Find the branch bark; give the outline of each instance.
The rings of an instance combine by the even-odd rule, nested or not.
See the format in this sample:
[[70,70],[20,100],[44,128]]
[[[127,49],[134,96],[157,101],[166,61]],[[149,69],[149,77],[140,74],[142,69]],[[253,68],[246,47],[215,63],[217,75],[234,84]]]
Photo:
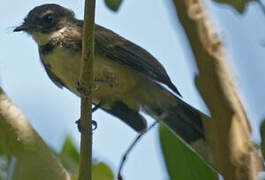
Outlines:
[[195,82],[198,89],[209,109],[213,120],[207,122],[205,126],[207,137],[213,150],[215,168],[221,173],[226,180],[253,180],[257,178],[257,174],[261,169],[262,165],[261,161],[256,152],[252,142],[250,140],[250,136],[251,130],[244,110],[236,93],[232,79],[229,74],[228,67],[227,67],[221,40],[216,32],[212,29],[204,11],[201,0],[184,0],[186,1],[173,0],[179,19],[185,31],[195,58],[199,71],[199,75],[195,78]]
[[79,82],[82,89],[83,93],[81,93],[81,113],[80,124],[84,131],[85,132],[81,132],[81,138],[80,159],[79,180],[92,180],[92,95],[94,80],[93,64],[94,56],[94,30],[95,8],[95,0],[85,0],[85,10],[83,28],[82,52],[82,65]]
[[5,148],[10,155],[14,155],[18,164],[20,168],[19,170],[18,179],[25,180],[41,180],[45,179],[54,180],[71,180],[68,174],[41,138],[37,133],[31,126],[27,120],[21,112],[12,102],[6,95],[0,87],[0,138],[3,143]]

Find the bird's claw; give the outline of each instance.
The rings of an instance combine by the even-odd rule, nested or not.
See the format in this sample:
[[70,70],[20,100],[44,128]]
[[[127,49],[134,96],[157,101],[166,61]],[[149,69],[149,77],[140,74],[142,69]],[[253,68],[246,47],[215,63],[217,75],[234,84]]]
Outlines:
[[[79,132],[83,134],[87,134],[88,136],[89,132],[86,128],[82,127],[80,123],[80,119],[75,122],[77,125]],[[90,121],[90,122],[92,126],[92,131],[96,130],[97,128],[97,122],[93,120]]]

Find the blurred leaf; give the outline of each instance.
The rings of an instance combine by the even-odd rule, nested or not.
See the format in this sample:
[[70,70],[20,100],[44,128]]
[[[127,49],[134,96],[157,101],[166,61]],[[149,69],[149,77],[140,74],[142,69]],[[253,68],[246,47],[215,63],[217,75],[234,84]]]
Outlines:
[[[71,180],[77,180],[78,178],[79,165],[80,157],[79,153],[77,149],[73,143],[70,137],[68,136],[65,141],[63,146],[62,151],[59,155],[59,158],[64,167],[69,171],[70,171],[71,176]],[[114,177],[112,171],[107,165],[102,162],[92,166],[92,175],[93,180],[114,180]]]
[[65,140],[61,153],[59,154],[59,158],[64,167],[73,174],[78,174],[79,162],[80,159],[78,150],[77,150],[70,137],[68,136]]
[[[78,151],[70,137],[68,135],[65,140],[61,153],[57,155],[64,167],[70,172],[71,176],[71,180],[78,180],[78,174],[80,157]],[[114,180],[114,177],[112,171],[105,163],[101,162],[94,165],[93,164],[92,171],[93,180]],[[13,166],[10,176],[13,180],[20,179],[21,169],[21,164],[14,161],[11,161],[14,163],[9,164]],[[8,163],[7,159],[6,155],[2,156],[0,155],[0,180],[1,180],[2,177],[6,177],[7,172],[9,168],[6,167]],[[0,140],[0,154],[4,152],[3,150],[2,152],[2,145]],[[51,151],[56,155],[56,154],[51,147]],[[1,158],[2,157],[6,157],[6,158]]]
[[[93,165],[92,170],[92,180],[114,180],[114,177],[112,171],[107,165],[102,162],[98,163],[97,165]],[[71,176],[71,180],[78,180],[78,173],[73,173]]]
[[247,5],[249,4],[247,3],[254,1],[259,1],[257,0],[213,0],[218,3],[230,5],[231,6],[241,14],[244,13],[245,10]]
[[264,119],[260,127],[260,133],[262,141],[261,142],[261,147],[263,158],[265,158],[265,121]]
[[122,2],[122,0],[105,0],[105,5],[106,3],[107,7],[114,11],[117,11],[119,8]]
[[194,152],[186,145],[166,127],[160,124],[159,130],[160,140],[160,144],[168,172],[171,180],[182,180],[186,179],[199,180],[217,180],[217,173],[211,168]]
[[3,155],[4,154],[4,150],[3,147],[4,149],[2,142],[0,140],[0,155]]
[[71,177],[71,180],[78,180],[78,175],[77,174],[73,174]]
[[114,177],[111,169],[105,164],[101,162],[99,163],[98,164],[93,166],[92,169],[92,179],[95,180],[114,180]]
[[68,136],[67,136],[64,143],[61,154],[64,155],[66,155],[70,157],[75,161],[76,161],[78,164],[80,160],[79,153],[77,149],[72,141],[72,139]]

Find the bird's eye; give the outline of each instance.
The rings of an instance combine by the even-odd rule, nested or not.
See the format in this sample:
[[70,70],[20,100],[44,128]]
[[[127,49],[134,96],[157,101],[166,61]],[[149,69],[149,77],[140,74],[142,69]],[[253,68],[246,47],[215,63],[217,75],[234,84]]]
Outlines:
[[46,15],[42,18],[44,23],[48,25],[50,25],[54,23],[54,15],[53,14],[49,14],[47,15]]

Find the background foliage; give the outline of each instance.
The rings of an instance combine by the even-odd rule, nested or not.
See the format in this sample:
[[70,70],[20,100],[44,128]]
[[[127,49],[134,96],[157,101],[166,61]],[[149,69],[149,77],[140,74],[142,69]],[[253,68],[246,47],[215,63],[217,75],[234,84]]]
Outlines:
[[[32,57],[24,44],[18,44],[18,36],[10,38],[11,34],[6,31],[6,25],[11,26],[15,25],[21,21],[26,12],[36,5],[30,2],[24,2],[26,8],[22,8],[17,11],[19,14],[15,20],[9,22],[8,18],[5,18],[4,23],[0,26],[3,40],[7,39],[11,42],[11,46],[5,45],[0,45],[4,52],[9,52],[8,55],[3,54],[1,59],[3,70],[3,86],[5,86],[11,96],[28,115],[32,123],[44,138],[56,150],[59,159],[71,173],[74,180],[78,169],[79,153],[68,136],[63,145],[60,143],[67,132],[76,131],[76,129],[68,130],[74,126],[74,116],[70,116],[68,120],[63,116],[65,112],[78,112],[79,102],[69,92],[57,90],[49,81],[42,69],[32,68],[24,68],[20,71],[12,68],[16,66],[21,67],[18,61],[23,61],[27,60],[31,63],[36,63],[36,67],[41,68],[36,60],[38,58],[36,54]],[[236,66],[235,71],[239,72],[236,79],[239,79],[239,87],[242,91],[244,102],[254,130],[253,140],[259,141],[259,137],[257,131],[257,123],[263,119],[264,111],[262,103],[264,100],[264,89],[263,85],[265,81],[263,70],[265,65],[260,59],[264,59],[263,48],[260,43],[264,38],[264,28],[262,21],[264,17],[260,4],[255,1],[235,1],[215,0],[220,4],[206,3],[206,6],[210,8],[211,13],[215,13],[218,18],[225,38],[225,45],[236,61],[230,63]],[[193,85],[183,88],[188,79],[184,79],[185,75],[182,71],[183,66],[183,57],[179,56],[171,59],[165,56],[173,57],[168,52],[167,47],[168,46],[173,47],[172,54],[190,51],[182,37],[175,38],[181,33],[181,29],[178,29],[178,35],[174,33],[175,30],[165,33],[166,28],[172,28],[174,26],[164,25],[165,29],[161,29],[156,35],[147,36],[161,26],[160,21],[151,17],[158,13],[169,24],[175,24],[175,20],[170,17],[175,15],[170,8],[171,4],[167,4],[167,8],[160,6],[164,4],[158,1],[135,2],[116,0],[105,0],[105,5],[113,11],[118,11],[117,15],[105,10],[103,11],[112,18],[106,20],[112,21],[104,24],[116,26],[115,30],[124,35],[133,37],[128,31],[133,30],[135,37],[130,39],[144,47],[145,47],[161,61],[165,60],[164,64],[169,71],[171,76],[188,102],[207,112],[205,108],[198,99],[198,97],[190,98],[190,94],[197,95],[194,89],[192,92]],[[212,169],[207,166],[203,163],[196,156],[183,147],[179,147],[181,142],[160,126],[160,137],[162,149],[169,175],[173,179],[178,176],[204,177],[211,178],[215,177]],[[150,178],[150,172],[154,172],[154,169],[163,169],[162,158],[158,158],[155,163],[153,162],[152,158],[160,153],[158,146],[152,145],[152,148],[156,147],[157,152],[143,160],[144,155],[142,155],[145,148],[148,154],[150,149],[145,147],[148,146],[156,141],[152,135],[157,134],[156,132],[152,132],[144,141],[150,143],[145,145],[141,143],[137,146],[136,151],[129,160],[126,172],[132,171],[132,173],[128,173],[128,179]],[[102,152],[112,155],[115,154],[116,158],[113,160],[116,164],[110,168],[104,163],[95,161],[94,173],[97,178],[104,179],[99,175],[103,175],[105,179],[113,179],[113,175],[119,158],[117,158],[125,149],[129,143],[128,139],[136,135],[130,132],[126,135],[127,129],[118,133],[110,139],[101,141],[101,145],[97,145],[94,149],[104,149],[101,147],[109,147],[102,150],[96,151],[97,156],[105,156]],[[182,160],[188,164],[182,164],[183,166],[176,164],[182,162],[179,158],[183,157],[180,153],[175,154],[180,156],[175,161],[171,156],[178,157],[164,147],[169,141],[175,141],[170,150],[177,149],[183,153],[191,153],[188,160],[198,162],[193,164],[195,169],[199,166],[202,172],[190,173],[185,173],[182,168],[187,167],[193,168],[186,159]],[[102,116],[95,116],[101,127],[104,123],[114,125],[108,130],[105,128],[99,129],[96,136],[101,136],[106,137],[117,129],[124,128],[124,125],[117,125],[118,121],[112,122],[113,117],[109,117],[105,114]],[[0,178],[11,172],[15,167],[13,158],[3,155],[3,148],[0,142]],[[179,41],[181,44],[176,46],[168,43],[169,41],[160,40],[158,34],[163,36],[167,35],[172,39]],[[126,20],[127,31],[118,25],[120,22],[113,19],[117,16],[123,16]],[[141,18],[134,13],[138,10],[140,15],[144,13],[147,17],[150,16],[147,20],[142,16],[144,22],[141,24],[134,23],[133,19],[141,20]],[[16,49],[16,43],[21,51],[11,54],[19,54],[22,58],[16,58],[10,55],[10,47]],[[136,163],[140,159],[149,165],[159,163],[160,167],[150,167]],[[28,101],[28,97],[34,96],[39,97],[45,93],[47,96],[38,100],[32,100]],[[77,8],[77,13],[80,15],[82,2],[78,1],[75,5]],[[180,172],[175,176],[171,166],[180,168]],[[125,140],[119,142],[123,145],[115,145],[120,136],[124,136]],[[55,126],[60,127],[49,135],[47,129],[51,129]],[[19,81],[16,73],[23,74],[23,79],[28,81]],[[53,114],[50,117],[43,120],[42,114]],[[98,20],[102,22],[107,15],[102,13],[103,14]],[[152,176],[160,179],[166,175],[162,174]],[[57,112],[58,107],[62,107],[61,113],[52,111],[55,108]],[[150,8],[152,3],[159,8],[147,10]],[[131,14],[125,17],[125,11],[129,11],[132,8]],[[174,60],[182,61],[180,64],[171,64]],[[183,74],[177,74],[171,73],[177,69]],[[11,1],[10,4],[18,7],[21,5]],[[32,45],[31,49],[37,53],[36,47]],[[11,13],[8,12],[4,17],[11,17]],[[43,81],[47,81],[48,85],[41,85]],[[34,79],[30,79],[33,75],[40,78]],[[105,8],[99,0],[100,8]],[[0,10],[4,12],[5,5],[3,5]],[[159,12],[160,10],[164,12],[170,11],[169,14]],[[27,45],[32,42],[23,40]],[[62,119],[65,123],[63,128],[61,124]],[[189,172],[195,172],[190,169],[184,168]],[[160,49],[166,46],[161,52],[155,49]],[[80,134],[75,134],[73,138],[75,139]],[[149,29],[144,26],[145,25],[153,27]],[[34,107],[37,104],[42,104],[42,107],[38,106]],[[115,149],[110,150],[111,146],[115,146]],[[141,157],[137,159],[132,158],[136,156]],[[192,81],[191,75],[187,75],[190,79]],[[41,4],[47,2],[45,1],[38,3]],[[26,62],[21,63],[27,66]],[[13,72],[10,75],[7,71]],[[57,100],[63,103],[56,103]],[[156,172],[165,173],[159,170]],[[121,149],[118,153],[116,149]],[[138,170],[143,168],[143,172]],[[192,59],[189,55],[185,56]],[[26,69],[31,72],[25,72]],[[28,87],[24,89],[20,87]],[[20,88],[20,92],[16,91]],[[111,129],[115,126],[115,130]],[[140,6],[144,7],[142,10]],[[152,37],[154,41],[150,40]],[[8,63],[12,65],[7,66]]]

